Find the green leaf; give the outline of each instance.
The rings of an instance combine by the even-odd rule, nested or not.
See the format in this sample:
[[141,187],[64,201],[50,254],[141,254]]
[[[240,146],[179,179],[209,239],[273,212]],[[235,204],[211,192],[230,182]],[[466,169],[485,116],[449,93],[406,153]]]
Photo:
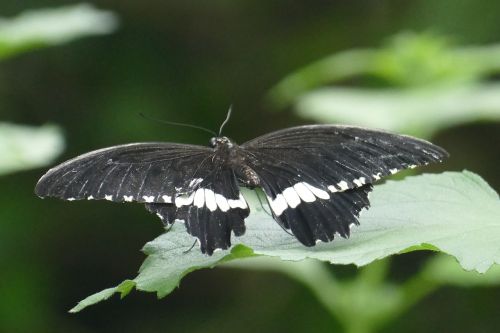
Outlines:
[[299,115],[323,123],[341,123],[378,128],[425,137],[429,137],[437,131],[447,127],[453,126],[468,122],[482,120],[500,120],[500,84],[484,84],[476,85],[437,87],[430,89],[381,89],[329,88],[320,89],[304,95],[299,99],[296,107]]
[[117,26],[117,18],[112,12],[98,10],[88,4],[80,4],[78,5],[67,6],[54,9],[43,9],[27,11],[12,19],[8,19],[4,18],[0,19],[0,59],[19,53],[46,46],[62,44],[81,37],[92,35],[98,35],[107,34],[115,30]]
[[419,88],[433,86],[450,86],[477,82],[500,71],[500,45],[473,46],[453,47],[446,37],[425,33],[420,34],[405,32],[393,36],[381,49],[355,49],[338,52],[299,69],[287,76],[270,90],[269,99],[275,106],[282,107],[293,103],[304,94],[311,90],[327,84],[367,76],[379,78],[386,82],[393,87]]
[[[139,274],[134,280],[137,290],[156,292],[159,297],[167,295],[178,285],[183,276],[195,270],[207,267],[213,267],[222,262],[258,255],[264,255],[294,261],[312,258],[336,264],[354,264],[358,266],[366,265],[376,260],[411,249],[418,250],[431,247],[454,256],[464,269],[485,272],[495,263],[500,263],[500,202],[497,194],[478,176],[468,171],[460,172],[448,172],[437,175],[431,174],[409,177],[401,181],[389,181],[376,187],[370,198],[373,207],[362,213],[360,218],[361,226],[353,228],[350,239],[338,239],[332,242],[309,248],[303,246],[285,232],[267,215],[257,207],[252,207],[252,214],[247,220],[247,231],[244,236],[232,239],[236,243],[245,244],[233,247],[232,251],[217,251],[212,257],[203,255],[196,249],[183,253],[192,245],[192,240],[181,223],[175,224],[171,230],[146,245],[144,249],[148,257],[142,266]],[[92,295],[76,311],[109,297],[109,289],[105,293]]]
[[62,151],[64,147],[64,140],[60,128],[53,125],[46,125],[37,127],[0,123],[0,175],[22,170],[30,169],[47,165],[53,161]]
[[90,296],[79,302],[76,306],[69,310],[70,313],[76,313],[89,306],[97,303],[101,301],[106,300],[113,296],[115,292],[118,292],[118,287],[113,287],[115,288],[108,288],[101,291]]
[[451,285],[463,287],[493,286],[500,285],[500,265],[492,266],[484,275],[474,271],[465,271],[458,266],[454,257],[439,255],[428,261],[421,274],[426,280],[436,282],[440,284]]

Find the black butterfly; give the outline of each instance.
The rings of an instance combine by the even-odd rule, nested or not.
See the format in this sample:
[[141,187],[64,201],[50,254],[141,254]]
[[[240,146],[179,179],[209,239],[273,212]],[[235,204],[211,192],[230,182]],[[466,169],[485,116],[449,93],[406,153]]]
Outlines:
[[373,182],[404,169],[440,161],[449,155],[445,150],[428,142],[416,138],[358,127],[329,125],[312,125],[285,129],[264,135],[240,145],[223,136],[211,137],[209,147],[165,142],[127,144],[94,151],[65,162],[48,171],[37,183],[35,193],[41,197],[55,197],[66,200],[103,199],[118,202],[144,202],[147,210],[158,215],[168,227],[177,219],[183,220],[189,233],[198,239],[202,252],[211,254],[217,249],[228,249],[231,244],[231,231],[238,237],[245,232],[244,220],[249,214],[249,208],[238,186],[253,188],[260,187],[265,193],[274,218],[278,224],[291,233],[305,246],[314,246],[318,241],[327,242],[333,240],[336,234],[345,238],[349,236],[351,226],[359,224],[358,217],[361,210],[369,207],[368,195]]

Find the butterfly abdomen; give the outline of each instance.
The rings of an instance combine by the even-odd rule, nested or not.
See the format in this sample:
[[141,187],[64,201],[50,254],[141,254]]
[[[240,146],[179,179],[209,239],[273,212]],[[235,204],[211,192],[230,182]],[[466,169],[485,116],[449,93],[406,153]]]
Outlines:
[[236,175],[239,181],[245,186],[250,188],[254,188],[260,185],[260,179],[256,172],[250,167],[248,165],[244,164],[243,165],[239,165],[235,170]]

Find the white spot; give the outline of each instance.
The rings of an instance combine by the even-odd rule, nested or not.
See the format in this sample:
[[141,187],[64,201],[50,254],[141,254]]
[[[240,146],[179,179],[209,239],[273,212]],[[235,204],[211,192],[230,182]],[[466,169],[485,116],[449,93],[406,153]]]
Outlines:
[[163,195],[162,198],[165,203],[172,203],[172,197],[167,195]]
[[359,187],[360,187],[365,184],[365,177],[361,177],[357,179],[352,180],[354,181],[352,182],[357,185]]
[[175,187],[175,189],[178,193],[182,188],[180,187]]
[[246,202],[244,198],[240,192],[239,199],[236,200],[228,199],[228,203],[231,208],[240,208],[245,209],[248,207]]
[[293,208],[297,207],[300,203],[301,202],[300,198],[293,188],[294,187],[291,187],[287,188],[282,192],[285,199],[289,207]]
[[217,205],[214,192],[213,191],[209,189],[205,189],[205,203],[207,207],[210,211],[214,211],[217,209]]
[[73,201],[76,199],[72,197],[70,198],[68,198],[67,201]]
[[305,183],[298,183],[293,186],[295,190],[295,192],[299,195],[300,199],[304,201],[305,202],[313,202],[317,199],[316,198],[312,191],[308,189],[309,188],[303,184]]
[[91,200],[95,198],[91,195],[87,197],[87,200]]
[[318,239],[316,241],[315,239],[315,244],[319,244],[322,243],[322,240]]
[[128,196],[124,195],[123,197],[124,201],[129,202],[131,202],[133,200],[133,196]]
[[336,189],[333,185],[329,185],[328,188],[329,191],[333,193],[337,192],[338,191],[337,188]]
[[113,196],[111,195],[105,195],[105,200],[107,200],[111,201],[113,198]]
[[153,196],[143,196],[144,201],[148,203],[152,203],[153,202],[155,197]]
[[376,181],[377,180],[381,179],[381,174],[379,171],[378,173],[373,175],[373,177]]
[[324,199],[326,200],[330,198],[329,194],[325,191],[315,187],[307,183],[303,183],[313,194],[319,198]]
[[389,170],[391,174],[394,174],[398,172],[398,169],[394,168],[395,169],[391,169]]
[[175,203],[176,207],[182,207],[180,206],[190,205],[193,201],[194,196],[194,192],[189,195],[190,196],[185,195],[179,196],[175,198]]
[[274,200],[272,198],[268,197],[268,201],[271,208],[276,215],[279,216],[283,213],[283,211],[287,209],[288,207],[287,203],[285,199],[282,194],[278,194]]
[[205,199],[204,190],[205,189],[201,188],[197,190],[194,196],[194,205],[199,208],[203,207],[205,203]]
[[156,214],[162,221],[164,219],[162,215],[160,213],[156,213]]
[[337,184],[337,185],[340,189],[342,191],[348,190],[349,188],[348,184],[346,183],[348,182],[342,181]]
[[192,182],[189,183],[189,187],[194,187],[196,186],[204,180],[201,178],[197,178],[190,181]]
[[229,210],[230,208],[230,206],[226,198],[219,194],[215,194],[215,198],[217,205],[220,209],[221,211],[225,212]]
[[221,251],[224,249],[219,248],[215,248],[213,251],[213,253],[216,253]]
[[413,169],[417,167],[418,166],[413,164],[408,166],[410,167],[408,168]]

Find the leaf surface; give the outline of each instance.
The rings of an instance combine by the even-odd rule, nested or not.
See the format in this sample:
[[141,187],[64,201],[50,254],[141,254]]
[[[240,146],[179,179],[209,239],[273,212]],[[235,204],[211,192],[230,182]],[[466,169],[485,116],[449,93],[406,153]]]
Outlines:
[[[391,255],[409,251],[429,249],[439,250],[455,257],[464,269],[484,273],[495,263],[500,263],[500,203],[498,195],[482,178],[468,171],[406,177],[403,181],[390,181],[376,186],[370,198],[373,207],[362,212],[360,219],[361,225],[352,229],[350,239],[338,239],[309,248],[303,246],[279,227],[272,219],[255,205],[247,222],[247,233],[243,236],[232,240],[239,245],[230,250],[216,252],[213,256],[202,255],[197,249],[184,253],[192,244],[192,240],[181,223],[175,224],[171,231],[146,244],[144,250],[148,257],[142,266],[139,274],[134,280],[136,289],[156,293],[160,297],[167,295],[178,285],[183,276],[197,269],[212,267],[226,261],[258,255],[278,257],[284,260],[298,261],[310,258],[337,264],[352,264],[362,266]],[[78,310],[107,298],[113,290],[108,289],[82,301],[74,310]],[[119,285],[114,291],[121,292]]]
[[446,87],[435,87],[431,89],[375,89],[343,88],[326,88],[313,91],[300,97],[296,106],[299,115],[323,123],[337,123],[354,124],[367,127],[384,129],[389,131],[416,135],[422,137],[429,137],[439,130],[445,128],[479,120],[500,121],[500,84],[482,84],[480,85],[466,85]]

